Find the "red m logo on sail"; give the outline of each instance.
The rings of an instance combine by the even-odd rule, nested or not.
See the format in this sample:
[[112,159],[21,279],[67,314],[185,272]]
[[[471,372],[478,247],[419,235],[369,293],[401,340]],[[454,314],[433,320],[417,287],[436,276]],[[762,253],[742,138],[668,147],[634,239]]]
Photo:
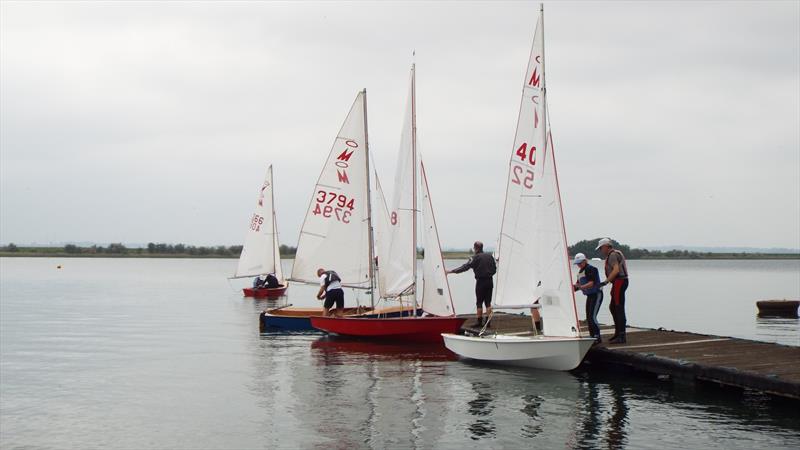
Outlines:
[[337,160],[342,161],[349,161],[350,158],[354,152],[354,150],[350,150],[348,154],[348,152],[349,151],[345,150],[338,156]]
[[539,87],[540,81],[540,76],[538,73],[538,67],[534,67],[534,70],[532,74],[531,78],[528,84],[535,87]]
[[338,180],[340,182],[349,184],[349,180],[347,174],[345,170],[337,170]]

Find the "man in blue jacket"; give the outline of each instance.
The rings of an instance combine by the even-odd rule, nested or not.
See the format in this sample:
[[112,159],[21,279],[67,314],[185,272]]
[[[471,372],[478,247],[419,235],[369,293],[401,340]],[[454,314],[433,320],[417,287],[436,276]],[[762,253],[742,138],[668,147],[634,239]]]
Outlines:
[[584,253],[577,253],[573,263],[579,267],[578,280],[573,286],[575,291],[580,290],[586,295],[586,319],[591,337],[595,338],[597,344],[602,342],[600,334],[600,330],[597,321],[597,315],[603,300],[603,293],[598,269],[588,263]]

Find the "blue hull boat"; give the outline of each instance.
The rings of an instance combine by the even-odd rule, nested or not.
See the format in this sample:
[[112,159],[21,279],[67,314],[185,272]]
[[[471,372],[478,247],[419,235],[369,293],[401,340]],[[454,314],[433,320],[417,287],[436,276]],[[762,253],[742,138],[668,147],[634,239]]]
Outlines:
[[[286,307],[284,308],[276,308],[263,311],[260,315],[260,326],[262,331],[267,330],[298,331],[319,331],[311,326],[310,316],[320,316],[324,313],[322,308],[300,308]],[[406,317],[413,314],[419,317],[422,313],[422,309],[415,310],[409,306],[404,307],[396,306],[397,307],[377,308],[374,309],[369,307],[345,308],[343,315],[350,317],[372,318],[385,317]]]

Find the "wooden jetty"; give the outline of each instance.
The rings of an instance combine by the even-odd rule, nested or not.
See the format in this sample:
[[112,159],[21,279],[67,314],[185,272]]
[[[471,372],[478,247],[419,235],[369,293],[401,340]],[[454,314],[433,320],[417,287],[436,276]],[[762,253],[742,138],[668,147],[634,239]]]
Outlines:
[[[656,329],[627,328],[627,344],[608,344],[607,341],[613,333],[613,327],[605,325],[600,328],[605,342],[595,346],[589,351],[582,367],[590,369],[612,366],[621,367],[672,379],[696,382],[709,382],[746,389],[751,389],[777,396],[800,399],[800,347],[761,342],[735,338]],[[492,321],[491,332],[519,332],[532,329],[530,316],[496,313]],[[474,315],[469,315],[464,328],[471,332],[479,331],[475,326]]]

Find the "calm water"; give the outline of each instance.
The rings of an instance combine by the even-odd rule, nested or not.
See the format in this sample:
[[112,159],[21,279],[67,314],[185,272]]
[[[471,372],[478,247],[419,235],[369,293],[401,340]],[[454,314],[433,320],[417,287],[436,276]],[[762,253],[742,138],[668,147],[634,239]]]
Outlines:
[[[244,300],[224,278],[235,269],[234,260],[42,259],[0,259],[0,448],[451,448],[480,445],[486,448],[800,448],[800,421],[796,404],[732,390],[698,389],[613,373],[577,374],[507,369],[460,362],[444,351],[425,347],[408,348],[325,338],[314,334],[258,334],[257,314],[273,302]],[[766,298],[800,298],[800,261],[748,261],[646,262],[630,262],[629,322],[634,325],[704,332],[800,345],[798,320],[757,320],[754,301]],[[451,277],[458,312],[472,312],[472,278],[467,274]],[[290,302],[296,305],[316,305],[312,287],[292,286]],[[605,305],[601,321],[610,321]],[[348,304],[357,299],[348,293]]]

